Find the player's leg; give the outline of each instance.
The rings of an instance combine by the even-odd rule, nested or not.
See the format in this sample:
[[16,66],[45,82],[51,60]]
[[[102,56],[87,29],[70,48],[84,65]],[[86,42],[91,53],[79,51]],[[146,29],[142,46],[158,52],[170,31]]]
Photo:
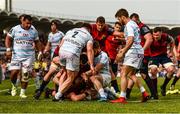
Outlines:
[[32,57],[33,58],[29,58],[23,61],[22,60],[21,74],[22,78],[21,76],[21,86],[20,97],[22,98],[26,98],[27,96],[25,94],[28,84],[30,75],[32,72],[32,63],[34,62],[34,58]]
[[16,84],[18,73],[19,75],[21,64],[20,66],[20,61],[18,61],[12,60],[10,66],[10,78],[12,87],[11,91],[11,95],[14,96],[17,94],[17,88]]
[[117,64],[113,63],[115,62],[111,60],[110,67],[111,79],[112,77],[111,85],[115,90],[116,94],[118,92],[120,92],[117,82],[116,76],[117,74],[117,66],[118,68]]
[[90,79],[93,84],[95,88],[98,92],[100,96],[99,102],[100,101],[106,101],[107,100],[107,96],[105,94],[103,87],[103,79],[101,75],[99,74],[97,75],[91,76]]
[[[140,90],[140,91],[142,94],[142,98],[141,102],[146,102],[148,100],[149,96],[145,89],[141,83],[141,82],[137,77],[135,74],[136,72],[136,70],[132,71],[131,72],[133,73],[129,73],[129,76],[137,86]],[[132,75],[131,76],[131,74],[132,74]]]
[[126,92],[126,98],[129,99],[130,98],[130,94],[134,85],[134,83],[132,79],[128,79],[128,84]]
[[145,56],[143,60],[143,61],[142,65],[140,69],[140,73],[142,77],[146,83],[151,93],[151,98],[154,99],[158,99],[158,96],[156,92],[155,87],[153,83],[153,81],[150,77],[148,71],[148,64],[150,60],[150,57],[149,56]]
[[158,67],[160,63],[159,57],[158,56],[156,57],[151,57],[151,59],[149,65],[150,72],[152,81],[154,86],[154,90],[155,92],[153,93],[156,93],[156,97],[158,98],[158,91],[157,86],[158,80],[157,79],[157,75],[159,71],[158,72]]
[[174,72],[175,72],[175,68],[173,64],[174,63],[167,63],[163,65],[165,66],[167,73],[165,79],[162,86],[161,87],[161,93],[164,97],[166,94],[166,87],[169,82],[173,76]]
[[161,93],[164,97],[166,94],[166,87],[169,82],[173,76],[175,71],[175,67],[171,60],[171,59],[166,56],[162,56],[164,57],[161,57],[163,66],[164,66],[167,72],[166,77],[165,75],[165,80],[164,81],[162,86],[161,84]]
[[56,71],[56,68],[55,68],[51,66],[48,72],[44,77],[39,89],[38,88],[38,92],[37,90],[34,96],[35,99],[39,99],[39,98],[47,85],[49,82],[51,78]]
[[129,73],[130,72],[135,68],[125,65],[123,65],[121,71],[121,82],[120,86],[121,84],[121,89],[120,98],[119,98],[115,100],[111,100],[111,103],[127,103],[126,100],[126,91],[128,83],[128,81],[127,77]]
[[65,70],[62,69],[54,76],[53,81],[55,84],[55,92],[58,92],[59,85],[60,85],[65,81],[67,77],[66,76],[67,74]]
[[55,56],[57,57],[54,57],[51,63],[49,70],[44,77],[39,89],[38,88],[38,92],[37,90],[34,96],[35,99],[39,99],[39,98],[47,85],[49,82],[54,73],[58,70],[59,66],[58,67],[59,63],[59,56]]
[[61,84],[62,83],[59,83],[59,87],[58,91],[55,96],[55,100],[54,98],[53,101],[57,101],[61,99],[62,95],[67,91],[72,84],[77,75],[78,75],[80,62],[80,58],[75,54],[64,52],[64,56],[61,52],[60,57],[60,61],[61,65],[65,67],[65,68],[64,72],[65,70],[67,74],[67,77],[65,81]]
[[[175,89],[175,85],[178,80],[179,80],[180,76],[180,69],[179,67],[176,75],[173,80],[171,85],[170,90],[174,90]],[[179,63],[178,62],[178,64],[179,64]]]
[[72,84],[74,80],[78,73],[79,72],[68,70],[67,71],[67,77],[65,81],[63,83],[59,83],[59,87],[58,91],[55,96],[55,99],[58,100],[63,96],[63,92],[64,94],[69,88]]

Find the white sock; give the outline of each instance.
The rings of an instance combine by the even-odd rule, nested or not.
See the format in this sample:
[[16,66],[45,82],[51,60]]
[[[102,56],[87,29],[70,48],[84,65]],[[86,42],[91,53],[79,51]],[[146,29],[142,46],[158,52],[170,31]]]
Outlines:
[[21,89],[20,95],[21,94],[25,94],[26,89]]
[[98,93],[99,93],[101,97],[103,97],[108,98],[106,96],[103,88],[102,88],[100,89],[99,89]]
[[60,99],[58,98],[62,97],[63,94],[62,93],[58,91],[55,95],[55,99]]
[[145,89],[142,85],[140,88],[140,92],[142,93],[146,90]]
[[126,97],[126,92],[121,91],[120,96],[121,97],[127,98]]

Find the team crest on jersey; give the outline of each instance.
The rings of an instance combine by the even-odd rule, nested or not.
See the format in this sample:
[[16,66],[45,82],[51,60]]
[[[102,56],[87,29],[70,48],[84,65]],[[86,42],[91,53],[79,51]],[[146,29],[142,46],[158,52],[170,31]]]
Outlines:
[[24,38],[25,37],[29,36],[29,34],[23,33]]

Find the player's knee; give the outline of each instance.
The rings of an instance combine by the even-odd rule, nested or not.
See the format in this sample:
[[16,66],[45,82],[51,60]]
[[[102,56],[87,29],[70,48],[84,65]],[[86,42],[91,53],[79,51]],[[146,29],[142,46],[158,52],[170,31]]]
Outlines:
[[151,68],[150,66],[150,71],[152,75],[156,75],[158,72],[157,66],[152,66]]
[[174,66],[170,66],[167,68],[167,72],[171,74],[173,74],[175,71],[175,67]]
[[58,81],[59,80],[55,77],[54,76],[53,81],[55,84],[59,84]]

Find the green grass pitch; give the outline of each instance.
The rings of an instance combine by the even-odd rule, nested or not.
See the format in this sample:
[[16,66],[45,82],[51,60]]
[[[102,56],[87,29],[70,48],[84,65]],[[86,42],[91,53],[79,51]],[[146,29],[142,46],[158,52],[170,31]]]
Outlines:
[[[53,103],[51,99],[44,99],[42,95],[39,101],[33,99],[33,93],[34,95],[35,86],[32,84],[34,83],[31,79],[30,84],[32,86],[29,86],[26,93],[27,93],[28,98],[26,99],[21,99],[18,95],[14,97],[11,96],[7,94],[7,90],[11,87],[9,80],[7,80],[3,81],[0,85],[0,113],[180,113],[180,94],[166,95],[168,96],[163,97],[160,93],[160,89],[159,87],[162,83],[164,79],[163,78],[159,78],[158,80],[159,100],[149,100],[149,101],[145,103],[141,103],[140,101],[141,95],[137,87],[134,87],[132,91],[131,97],[132,98],[128,100],[128,104],[113,104],[108,102],[88,101],[81,101],[77,102],[67,101],[68,100],[61,102],[54,102]],[[176,88],[180,88],[180,83],[178,82],[177,81]],[[145,86],[143,79],[142,82]],[[170,82],[167,88],[169,88]],[[117,81],[120,82],[120,80]],[[52,84],[49,85],[52,86]]]

